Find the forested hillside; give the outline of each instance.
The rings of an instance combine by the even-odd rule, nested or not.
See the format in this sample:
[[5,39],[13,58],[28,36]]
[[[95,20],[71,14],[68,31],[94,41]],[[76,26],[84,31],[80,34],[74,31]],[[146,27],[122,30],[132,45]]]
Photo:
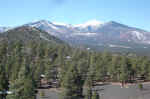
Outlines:
[[58,44],[62,44],[65,43],[61,40],[49,34],[48,33],[33,27],[25,26],[20,26],[22,27],[18,27],[7,31],[0,34],[0,42],[5,41],[9,43],[19,41],[17,42],[22,42],[24,44],[31,42],[35,42],[39,43],[38,42]]
[[[58,45],[49,43],[37,42],[29,42],[25,44],[21,42],[17,41],[10,44],[7,42],[1,42],[0,45],[0,90],[4,91],[8,90],[14,93],[10,95],[7,95],[6,99],[34,99],[35,95],[35,90],[39,86],[39,82],[41,75],[45,75],[48,82],[57,82],[58,86],[57,87],[62,89],[62,93],[63,99],[79,99],[83,94],[82,92],[83,88],[87,88],[87,94],[84,95],[86,99],[90,99],[87,97],[92,97],[92,94],[89,92],[94,84],[97,82],[114,81],[114,82],[123,81],[130,82],[138,76],[144,76],[148,81],[150,78],[150,59],[146,57],[128,56],[119,55],[115,54],[116,55],[106,52],[102,53],[72,48],[67,45],[61,44],[63,45]],[[4,95],[0,97],[5,97]]]

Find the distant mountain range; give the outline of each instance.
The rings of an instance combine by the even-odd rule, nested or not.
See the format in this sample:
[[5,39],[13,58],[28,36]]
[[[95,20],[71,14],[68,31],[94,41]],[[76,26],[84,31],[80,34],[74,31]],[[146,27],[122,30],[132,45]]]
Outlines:
[[[132,52],[139,50],[146,51],[144,50],[148,51],[150,47],[150,32],[140,29],[132,27],[112,21],[104,23],[97,21],[96,20],[87,22],[88,23],[74,25],[52,22],[44,20],[40,20],[40,21],[28,23],[22,26],[25,26],[34,27],[46,32],[49,34],[54,36],[72,45],[82,46],[98,50],[110,49],[112,51],[134,51]],[[2,32],[8,30],[8,28],[5,28],[1,29],[0,27],[0,32]]]
[[130,27],[126,25],[121,24],[113,21],[104,23],[101,23],[97,21],[92,21],[88,23],[76,25],[60,24],[58,24],[43,20],[42,20],[40,21],[39,21],[27,24],[24,26],[29,26],[38,28],[45,31],[66,41],[72,42],[75,41],[77,41],[73,43],[78,43],[82,44],[90,42],[95,42],[95,44],[99,44],[98,45],[102,43],[106,43],[114,41],[125,42],[131,42],[145,44],[150,44],[150,32],[145,31],[141,29]]

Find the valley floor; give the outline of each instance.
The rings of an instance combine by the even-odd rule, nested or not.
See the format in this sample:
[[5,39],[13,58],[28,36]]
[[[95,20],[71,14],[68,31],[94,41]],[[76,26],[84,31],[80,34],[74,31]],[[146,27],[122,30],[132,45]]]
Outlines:
[[[99,99],[150,99],[149,96],[150,98],[150,83],[148,82],[149,83],[145,83],[143,84],[144,88],[143,90],[139,90],[138,86],[136,85],[138,84],[129,84],[122,88],[119,83],[115,83],[103,85],[97,85],[95,88],[99,90],[99,95],[102,97]],[[39,89],[39,91],[37,95],[37,99],[60,99],[60,91],[56,89]],[[45,94],[46,95],[42,98],[40,95],[40,93],[43,91]]]

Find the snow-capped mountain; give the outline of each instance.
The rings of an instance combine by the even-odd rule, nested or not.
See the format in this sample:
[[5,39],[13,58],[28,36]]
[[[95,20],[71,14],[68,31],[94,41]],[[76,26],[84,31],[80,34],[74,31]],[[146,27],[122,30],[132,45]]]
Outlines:
[[95,20],[91,20],[82,24],[73,25],[76,27],[83,28],[85,28],[89,26],[92,26],[95,27],[93,26],[97,27],[101,25],[102,24],[104,24],[102,22]]
[[52,35],[59,37],[61,37],[65,36],[65,33],[70,32],[72,33],[73,32],[72,27],[71,25],[61,23],[51,22],[45,20],[41,20],[41,21],[34,22],[27,24],[25,24],[25,26],[29,26],[38,28],[47,32],[51,34]]
[[113,41],[114,42],[128,42],[144,44],[150,44],[150,32],[144,31],[144,30],[131,27],[112,21],[104,23],[96,20],[89,21],[83,24],[71,25],[61,23],[51,22],[44,20],[40,20],[42,21],[33,22],[25,25],[27,25],[33,27],[35,27],[45,31],[59,38],[68,42],[80,44],[95,44],[99,45],[101,43],[108,43]]
[[88,32],[92,30],[93,32],[93,30],[97,30],[99,27],[103,25],[103,23],[99,21],[95,20],[91,20],[91,21],[86,22],[82,24],[78,24],[74,25],[74,28],[80,31]]

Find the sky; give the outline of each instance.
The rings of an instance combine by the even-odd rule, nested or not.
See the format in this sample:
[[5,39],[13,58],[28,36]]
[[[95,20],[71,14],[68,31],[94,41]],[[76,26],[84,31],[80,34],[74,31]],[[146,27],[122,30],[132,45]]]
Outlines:
[[0,0],[0,26],[18,26],[26,23],[44,19],[45,20],[60,22],[71,24],[80,24],[90,20],[98,20],[102,22],[114,21],[131,26],[144,29],[150,31],[150,0]]

